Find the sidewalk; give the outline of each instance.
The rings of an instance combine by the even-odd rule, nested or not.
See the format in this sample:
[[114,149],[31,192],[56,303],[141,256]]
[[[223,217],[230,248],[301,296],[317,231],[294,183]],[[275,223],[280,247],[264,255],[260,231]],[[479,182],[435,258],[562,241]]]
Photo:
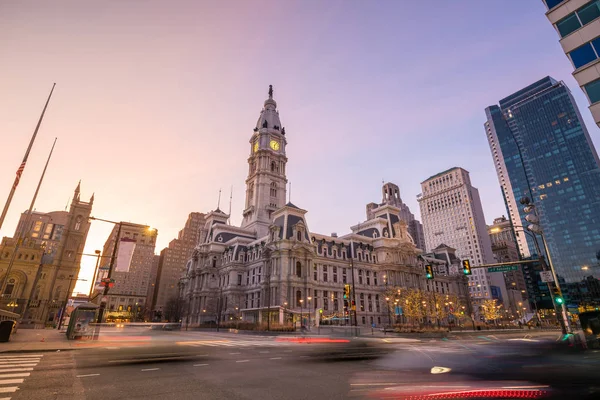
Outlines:
[[71,350],[75,348],[73,342],[66,339],[66,334],[55,329],[19,329],[16,333],[12,335],[9,342],[4,343],[0,343],[0,353],[5,352],[25,352],[46,351]]
[[9,342],[4,343],[0,343],[0,353],[15,352],[36,352],[65,351],[89,348],[112,346],[128,347],[149,345],[152,338],[144,336],[115,336],[103,335],[99,337],[99,340],[68,340],[65,331],[59,331],[55,329],[20,329],[11,338]]

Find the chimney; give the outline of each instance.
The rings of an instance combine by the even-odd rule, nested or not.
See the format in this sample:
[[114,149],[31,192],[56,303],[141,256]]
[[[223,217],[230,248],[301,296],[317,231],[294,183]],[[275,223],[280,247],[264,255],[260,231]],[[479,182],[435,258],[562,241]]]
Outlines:
[[335,238],[339,237],[338,236],[336,232],[332,232],[334,233],[331,233],[331,237]]

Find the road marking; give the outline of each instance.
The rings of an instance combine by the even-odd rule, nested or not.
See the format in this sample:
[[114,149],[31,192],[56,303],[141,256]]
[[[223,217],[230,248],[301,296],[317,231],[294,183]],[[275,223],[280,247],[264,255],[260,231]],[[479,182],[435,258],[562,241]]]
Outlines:
[[59,364],[55,364],[51,365],[51,367],[64,366],[69,366],[74,364],[72,363],[63,363]]
[[143,372],[148,371],[153,371],[161,369],[159,368],[150,368],[146,369],[142,369],[141,371]]
[[274,358],[270,358],[270,360],[278,360],[283,358],[281,357],[272,357]]
[[0,374],[0,378],[11,378],[26,377],[30,376],[30,373],[9,373],[7,374]]
[[210,364],[197,364],[193,365],[194,367],[201,366],[207,366]]
[[89,374],[79,375],[75,376],[78,378],[87,377],[98,376],[101,374],[97,373],[95,374]]
[[269,351],[261,351],[258,353],[269,353]]
[[248,362],[251,360],[237,360],[236,363],[243,363]]
[[302,356],[299,357],[301,358],[308,358],[310,357],[306,355],[302,355]]
[[0,389],[0,393],[10,393],[15,392],[19,389],[18,388],[17,386],[13,386],[11,387],[1,387]]
[[1,364],[2,363],[7,362],[25,362],[42,361],[40,360],[42,359],[33,357],[31,358],[10,358],[0,359]]
[[24,379],[0,379],[0,384],[16,384],[23,383],[24,381]]
[[238,355],[242,353],[240,352],[233,352],[228,354],[232,355]]
[[0,373],[10,372],[25,371],[33,371],[33,368],[11,368],[9,369],[0,369]]

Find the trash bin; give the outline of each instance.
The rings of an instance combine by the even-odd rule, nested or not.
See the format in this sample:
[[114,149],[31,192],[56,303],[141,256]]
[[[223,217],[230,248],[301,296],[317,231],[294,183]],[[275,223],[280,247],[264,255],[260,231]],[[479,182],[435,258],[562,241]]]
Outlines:
[[10,320],[0,321],[0,342],[8,342],[10,339],[14,327],[16,323],[16,321]]

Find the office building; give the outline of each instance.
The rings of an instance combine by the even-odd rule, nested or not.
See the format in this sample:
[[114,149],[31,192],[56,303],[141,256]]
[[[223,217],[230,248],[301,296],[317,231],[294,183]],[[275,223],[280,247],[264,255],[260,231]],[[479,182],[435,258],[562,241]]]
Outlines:
[[514,227],[519,252],[524,257],[537,256],[538,250],[532,236],[523,231],[523,226],[528,226],[520,199],[525,196],[531,198],[539,213],[540,225],[543,230],[557,274],[568,282],[576,282],[584,278],[596,261],[596,253],[600,247],[600,170],[598,156],[570,92],[564,83],[546,77],[503,99],[496,105],[487,107],[485,129],[508,214],[508,219]]
[[177,239],[173,239],[168,246],[161,251],[160,256],[157,275],[154,299],[152,309],[157,315],[161,316],[165,315],[166,306],[168,301],[176,302],[179,297],[179,290],[178,285],[181,278],[185,272],[186,264],[198,242],[200,229],[204,226],[205,220],[205,214],[197,212],[192,212],[189,215],[183,229],[179,231]]
[[[455,167],[432,176],[421,183],[422,192],[418,197],[427,249],[434,249],[443,244],[457,250],[455,255],[461,259],[469,259],[473,266],[492,263],[494,260],[478,190],[471,185],[469,172],[460,167]],[[492,298],[492,287],[498,287],[501,301],[507,297],[501,273],[488,274],[485,269],[474,268],[472,274],[469,278],[469,287],[471,298],[476,306],[481,304],[483,300]]]
[[125,264],[121,265],[116,261],[110,278],[116,281],[106,297],[101,295],[96,297],[96,302],[106,301],[106,321],[134,321],[143,320],[150,312],[150,306],[148,302],[148,296],[152,282],[152,270],[155,259],[154,255],[156,239],[158,232],[146,225],[122,222],[121,233],[117,239],[119,224],[115,224],[111,233],[105,243],[102,253],[103,264],[99,271],[95,290],[100,291],[104,290],[99,284],[107,277],[115,243],[120,242],[117,251],[117,258],[120,250],[125,248],[124,242],[134,243],[131,261],[127,264],[128,259],[124,256]]
[[600,4],[600,0],[543,0],[548,9],[546,16],[556,30],[559,37],[559,42],[572,65],[574,70],[573,76],[586,95],[590,104],[589,108],[596,123],[600,126]]

